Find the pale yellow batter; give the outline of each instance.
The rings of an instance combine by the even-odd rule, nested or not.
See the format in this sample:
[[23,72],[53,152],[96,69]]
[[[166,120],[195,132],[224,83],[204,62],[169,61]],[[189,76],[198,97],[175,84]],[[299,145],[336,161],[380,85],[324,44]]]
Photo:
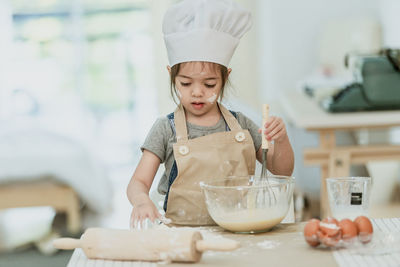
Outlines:
[[287,209],[283,208],[272,210],[259,209],[255,209],[243,210],[239,211],[220,214],[216,217],[214,215],[214,220],[222,227],[228,230],[235,232],[253,232],[266,231],[282,221],[285,216]]

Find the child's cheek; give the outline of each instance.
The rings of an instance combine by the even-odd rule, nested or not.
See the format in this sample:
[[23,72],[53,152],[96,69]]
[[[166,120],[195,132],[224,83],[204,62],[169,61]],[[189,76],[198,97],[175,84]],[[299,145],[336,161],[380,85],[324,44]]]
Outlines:
[[217,98],[217,96],[214,92],[211,97],[207,98],[207,101],[212,104],[214,103]]
[[179,90],[176,90],[177,95],[180,100],[182,97],[182,96]]

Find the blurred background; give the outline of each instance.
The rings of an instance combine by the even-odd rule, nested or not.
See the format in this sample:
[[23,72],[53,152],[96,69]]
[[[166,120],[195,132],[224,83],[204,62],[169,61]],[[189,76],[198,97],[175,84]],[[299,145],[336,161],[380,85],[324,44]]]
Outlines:
[[[124,192],[141,154],[139,148],[156,118],[173,111],[175,107],[169,92],[168,64],[161,28],[163,14],[170,4],[177,1],[165,0],[0,0],[0,266],[65,266],[72,252],[57,252],[52,249],[49,240],[59,235],[78,235],[89,226],[128,228],[131,208]],[[318,146],[318,134],[296,127],[288,118],[284,111],[285,96],[307,84],[316,84],[322,87],[343,85],[353,77],[343,64],[345,54],[352,51],[367,53],[376,51],[383,47],[400,48],[399,20],[400,2],[395,0],[305,0],[301,1],[281,0],[237,0],[253,13],[254,26],[243,38],[231,62],[231,85],[223,102],[232,109],[241,111],[261,125],[261,103],[271,103],[271,114],[284,118],[295,152],[295,165],[296,189],[295,196],[296,220],[301,221],[318,215],[320,180],[320,168],[304,166],[302,159],[304,147]],[[379,190],[373,194],[374,203],[391,203],[398,193],[400,178],[399,161],[371,163],[367,166],[353,166],[351,175],[375,175],[374,179],[379,179]],[[362,133],[337,133],[337,143],[344,144],[366,143],[382,142],[400,143],[400,132],[398,128],[387,130],[376,130]],[[160,200],[153,187],[151,193],[156,201]],[[163,171],[161,167],[155,180],[155,186]],[[378,178],[384,169],[386,174]]]

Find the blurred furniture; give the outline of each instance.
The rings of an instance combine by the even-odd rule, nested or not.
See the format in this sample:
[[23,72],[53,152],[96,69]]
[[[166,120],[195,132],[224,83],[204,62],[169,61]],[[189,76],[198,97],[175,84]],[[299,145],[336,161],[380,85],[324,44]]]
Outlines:
[[366,112],[340,113],[329,113],[322,109],[316,101],[301,92],[295,91],[285,95],[282,105],[288,117],[296,127],[319,133],[320,145],[316,148],[308,148],[303,151],[304,165],[319,165],[321,169],[321,177],[320,200],[321,204],[320,215],[323,218],[330,214],[326,185],[326,177],[338,177],[349,176],[350,164],[364,164],[371,161],[394,160],[400,160],[400,146],[392,144],[370,145],[336,146],[335,131],[355,131],[363,129],[388,128],[396,126],[400,126],[400,110],[392,111]]
[[81,222],[79,198],[75,191],[71,187],[47,181],[38,181],[36,182],[31,182],[3,184],[0,185],[0,210],[3,209],[24,207],[45,206],[51,206],[57,212],[65,213],[67,216],[67,230],[72,234],[77,234],[81,229]]
[[112,187],[104,166],[87,144],[75,138],[34,126],[15,126],[2,124],[0,128],[0,209],[21,207],[44,206],[52,206],[56,212],[67,213],[67,228],[72,233],[78,233],[81,229],[81,222],[80,209],[84,205],[90,210],[100,214],[109,211],[111,207]]

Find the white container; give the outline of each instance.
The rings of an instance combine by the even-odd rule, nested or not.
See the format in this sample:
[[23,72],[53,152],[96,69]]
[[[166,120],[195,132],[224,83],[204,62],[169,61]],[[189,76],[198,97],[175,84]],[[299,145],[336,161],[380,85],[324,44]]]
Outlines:
[[371,177],[342,177],[338,178],[327,178],[327,185],[328,197],[331,210],[333,217],[339,220],[346,218],[353,220],[358,216],[362,215],[367,216],[369,215],[369,211],[371,184]]

